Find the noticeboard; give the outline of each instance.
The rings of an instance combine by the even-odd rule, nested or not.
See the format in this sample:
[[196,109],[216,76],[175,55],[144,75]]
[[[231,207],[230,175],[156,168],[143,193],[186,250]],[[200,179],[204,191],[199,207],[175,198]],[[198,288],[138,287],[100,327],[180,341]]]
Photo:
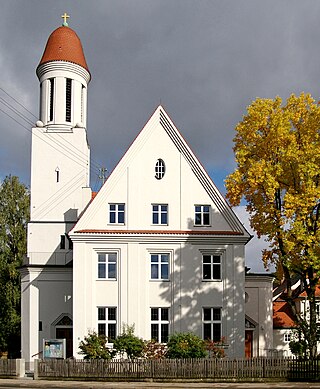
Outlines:
[[66,359],[66,339],[43,339],[43,358]]

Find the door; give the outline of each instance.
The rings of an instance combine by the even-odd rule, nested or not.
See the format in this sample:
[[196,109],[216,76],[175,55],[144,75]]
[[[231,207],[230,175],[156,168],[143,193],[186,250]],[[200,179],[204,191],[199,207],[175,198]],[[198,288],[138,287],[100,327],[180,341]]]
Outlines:
[[253,331],[251,330],[246,330],[245,333],[245,357],[248,358],[252,358],[253,354]]
[[73,356],[73,332],[72,327],[64,327],[58,328],[60,327],[56,328],[56,338],[59,339],[66,339],[66,358],[69,358]]

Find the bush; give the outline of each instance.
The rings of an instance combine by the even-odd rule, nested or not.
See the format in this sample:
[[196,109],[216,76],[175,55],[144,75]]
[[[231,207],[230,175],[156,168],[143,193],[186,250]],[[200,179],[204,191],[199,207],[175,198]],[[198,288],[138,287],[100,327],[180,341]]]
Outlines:
[[168,350],[167,353],[167,357],[172,359],[177,358],[177,359],[198,358],[202,358],[206,357],[207,353],[205,347],[205,342],[200,338],[196,335],[192,333],[177,333],[170,336],[167,345]]
[[141,357],[143,355],[144,345],[143,340],[134,335],[134,325],[130,326],[128,325],[123,325],[122,333],[115,339],[114,344],[114,350],[119,353],[123,357],[126,353],[126,356],[130,359]]
[[159,343],[154,340],[150,340],[145,342],[144,351],[144,357],[147,359],[162,359],[166,358],[167,349],[166,345]]
[[113,352],[106,346],[107,340],[106,336],[102,335],[98,335],[97,333],[93,331],[86,336],[83,341],[80,342],[79,346],[80,350],[80,354],[84,355],[84,359],[88,360],[89,359],[111,359],[113,356]]
[[298,357],[302,357],[306,356],[307,350],[307,342],[304,340],[297,340],[299,341],[292,340],[291,342],[290,340],[289,346],[291,353]]
[[208,351],[210,359],[211,358],[224,358],[225,356],[225,352],[223,348],[224,344],[225,346],[225,341],[223,337],[220,341],[214,341],[209,339],[205,341],[205,346],[207,351]]

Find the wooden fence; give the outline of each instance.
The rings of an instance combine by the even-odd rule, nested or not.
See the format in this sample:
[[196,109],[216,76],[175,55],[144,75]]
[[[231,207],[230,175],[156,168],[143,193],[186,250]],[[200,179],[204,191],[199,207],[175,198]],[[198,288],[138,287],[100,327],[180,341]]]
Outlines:
[[98,379],[103,380],[144,380],[148,379],[157,381],[174,380],[231,380],[280,379],[285,380],[289,377],[292,366],[293,359],[289,358],[264,358],[242,359],[233,360],[225,358],[223,359],[200,359],[178,360],[171,359],[157,360],[137,360],[133,361],[125,360],[114,360],[110,361],[98,360],[89,360],[91,361],[67,359],[69,360],[37,360],[35,367],[35,379],[40,378]]
[[17,374],[17,367],[16,360],[14,359],[0,359],[0,376],[16,376]]

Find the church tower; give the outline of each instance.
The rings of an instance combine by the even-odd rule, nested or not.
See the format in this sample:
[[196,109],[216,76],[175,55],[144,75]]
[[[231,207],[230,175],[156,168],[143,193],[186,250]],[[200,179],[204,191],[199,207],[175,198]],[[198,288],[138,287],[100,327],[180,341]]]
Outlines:
[[26,261],[21,271],[22,279],[22,357],[31,362],[34,358],[41,357],[43,339],[67,338],[67,354],[72,352],[72,270],[73,248],[68,233],[91,198],[91,191],[89,187],[90,159],[90,150],[87,140],[86,124],[87,120],[87,89],[91,76],[85,58],[81,42],[78,35],[67,25],[65,13],[63,25],[52,32],[48,40],[43,54],[36,71],[40,84],[40,100],[39,119],[32,131],[31,174],[31,203],[30,222],[28,226],[28,251]]

